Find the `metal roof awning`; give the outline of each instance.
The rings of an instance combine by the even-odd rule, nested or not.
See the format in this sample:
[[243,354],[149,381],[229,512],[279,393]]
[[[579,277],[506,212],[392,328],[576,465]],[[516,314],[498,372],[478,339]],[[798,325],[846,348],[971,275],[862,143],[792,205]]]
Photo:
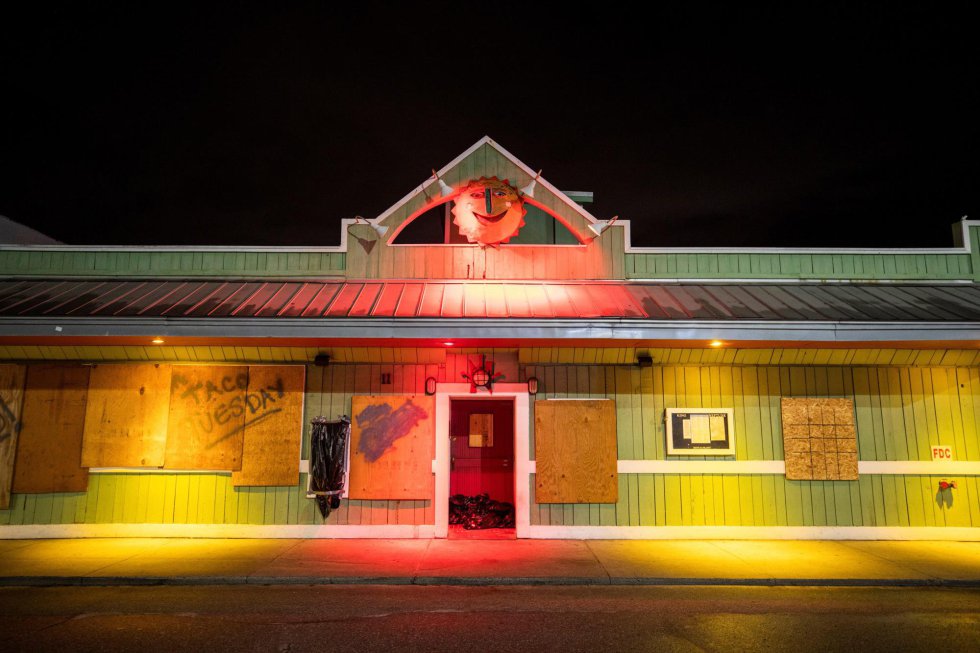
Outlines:
[[140,336],[165,334],[188,337],[423,339],[427,338],[697,340],[708,338],[831,342],[980,340],[980,288],[973,284],[925,285],[905,284],[711,283],[476,281],[337,281],[91,280],[0,280],[0,337],[63,336]]

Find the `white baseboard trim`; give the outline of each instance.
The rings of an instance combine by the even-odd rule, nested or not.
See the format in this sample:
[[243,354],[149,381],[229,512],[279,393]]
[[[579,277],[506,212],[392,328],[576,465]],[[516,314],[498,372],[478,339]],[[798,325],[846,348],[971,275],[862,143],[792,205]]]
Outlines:
[[973,476],[980,475],[980,462],[972,461],[859,461],[859,474],[869,474],[926,475],[936,475],[940,476],[955,475],[968,475]]
[[728,540],[932,540],[955,541],[980,541],[980,528],[968,527],[815,527],[689,526],[644,527],[634,526],[570,526],[530,525],[527,538],[537,539],[703,540],[709,539]]
[[617,465],[618,473],[662,474],[785,474],[785,463],[781,460],[746,460],[742,461],[732,460],[618,460]]
[[254,525],[221,524],[53,524],[49,525],[0,525],[0,539],[103,538],[130,538],[137,537],[160,538],[172,537],[189,538],[317,539],[397,539],[434,537],[435,530],[433,525]]
[[[617,472],[623,474],[674,474],[715,475],[765,474],[785,475],[785,464],[783,460],[669,460],[617,460]],[[980,475],[980,462],[976,461],[858,461],[859,474],[876,475],[901,475],[976,476]],[[536,463],[532,460],[528,464],[529,473],[536,473]]]

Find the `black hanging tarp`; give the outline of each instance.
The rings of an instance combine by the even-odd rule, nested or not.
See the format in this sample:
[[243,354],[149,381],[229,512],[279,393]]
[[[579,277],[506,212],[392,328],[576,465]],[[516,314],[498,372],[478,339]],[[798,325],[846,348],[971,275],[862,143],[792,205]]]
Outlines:
[[331,509],[339,508],[345,482],[346,459],[350,434],[350,421],[346,416],[342,416],[339,421],[331,421],[324,417],[317,417],[312,420],[310,461],[310,491],[314,496],[320,511],[324,519],[329,516]]

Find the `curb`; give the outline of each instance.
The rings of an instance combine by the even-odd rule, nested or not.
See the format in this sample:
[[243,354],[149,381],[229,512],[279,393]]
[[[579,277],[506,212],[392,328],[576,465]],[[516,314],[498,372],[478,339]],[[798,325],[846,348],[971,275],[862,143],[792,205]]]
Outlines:
[[0,587],[82,587],[157,586],[214,586],[331,585],[404,585],[427,586],[714,586],[775,587],[879,587],[980,588],[980,579],[900,578],[878,579],[860,578],[848,579],[806,578],[730,578],[594,577],[406,577],[339,577],[305,576],[264,577],[258,576],[193,576],[171,577],[117,576],[12,576],[0,578]]

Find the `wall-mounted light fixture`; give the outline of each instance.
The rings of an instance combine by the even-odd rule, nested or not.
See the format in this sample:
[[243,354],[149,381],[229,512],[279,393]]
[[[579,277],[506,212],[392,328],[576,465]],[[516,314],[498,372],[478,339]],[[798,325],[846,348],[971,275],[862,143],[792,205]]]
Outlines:
[[163,338],[159,336],[158,336],[156,337],[155,337],[151,340],[152,344],[157,345],[161,345],[165,342]]
[[354,224],[365,224],[370,226],[376,233],[377,237],[373,240],[367,239],[351,234],[355,240],[357,240],[367,254],[369,254],[380,239],[385,235],[388,230],[387,226],[376,224],[357,214],[354,219]]
[[425,381],[425,394],[430,396],[435,394],[437,389],[437,381],[435,377],[428,377]]
[[718,348],[723,347],[725,343],[719,340],[714,340],[710,341],[709,345],[714,348]]
[[588,224],[588,229],[595,234],[593,240],[600,236],[611,226],[618,220],[619,216],[618,215],[608,220],[598,220],[594,223]]
[[538,393],[539,389],[539,380],[535,377],[529,377],[527,380],[528,391],[529,395],[534,396]]
[[316,355],[313,361],[315,366],[324,367],[328,365],[330,360],[330,355],[323,353],[321,353]]
[[653,363],[652,357],[648,355],[637,355],[637,364],[641,367],[651,367]]

